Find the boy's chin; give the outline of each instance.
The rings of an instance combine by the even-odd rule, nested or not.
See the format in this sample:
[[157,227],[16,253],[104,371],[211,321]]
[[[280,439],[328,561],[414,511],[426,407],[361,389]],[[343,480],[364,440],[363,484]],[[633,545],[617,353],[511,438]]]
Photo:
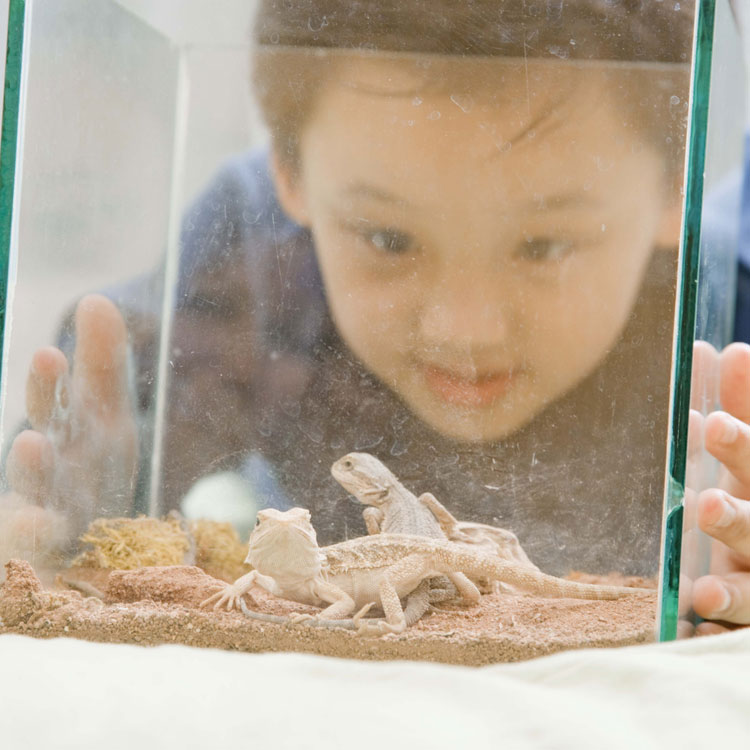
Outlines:
[[511,436],[530,422],[543,407],[536,409],[509,409],[506,404],[499,403],[483,407],[457,407],[451,404],[418,404],[410,401],[409,406],[428,426],[443,436],[457,441],[469,443],[483,443],[501,441]]

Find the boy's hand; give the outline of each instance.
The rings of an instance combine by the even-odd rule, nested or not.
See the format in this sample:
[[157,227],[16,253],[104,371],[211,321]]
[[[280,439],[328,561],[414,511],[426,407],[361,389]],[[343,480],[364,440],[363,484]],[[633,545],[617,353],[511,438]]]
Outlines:
[[128,513],[132,504],[137,453],[136,430],[128,387],[127,358],[127,332],[122,316],[112,302],[100,295],[89,295],[81,300],[75,311],[76,346],[71,366],[59,349],[49,347],[38,350],[33,357],[27,382],[26,407],[32,429],[24,431],[15,438],[8,456],[7,477],[14,494],[0,501],[0,512],[11,513],[21,496],[28,505],[17,520],[34,519],[31,534],[45,513],[59,518],[59,511],[68,523],[68,533],[76,537],[95,516]]
[[[736,626],[750,624],[750,345],[735,343],[724,349],[718,357],[719,396],[724,411],[710,413],[703,424],[704,443],[707,451],[723,463],[718,487],[705,490],[698,496],[695,509],[699,528],[715,539],[712,549],[712,574],[695,580],[692,590],[692,605],[696,613],[710,622],[701,623],[696,630],[697,634],[721,632]],[[712,355],[706,344],[698,343],[703,348],[694,362],[700,366],[702,360]]]

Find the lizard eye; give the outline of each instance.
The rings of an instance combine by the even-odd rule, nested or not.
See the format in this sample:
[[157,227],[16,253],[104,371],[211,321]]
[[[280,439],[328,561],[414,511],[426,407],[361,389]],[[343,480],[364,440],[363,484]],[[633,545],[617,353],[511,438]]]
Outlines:
[[347,470],[351,470],[353,467],[353,462],[350,460],[345,460],[343,463],[343,467]]

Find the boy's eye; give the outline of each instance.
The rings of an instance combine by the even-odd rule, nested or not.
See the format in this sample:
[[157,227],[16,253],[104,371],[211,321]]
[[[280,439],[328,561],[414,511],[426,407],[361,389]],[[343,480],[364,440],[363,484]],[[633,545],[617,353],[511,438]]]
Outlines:
[[569,254],[573,248],[573,244],[569,241],[547,237],[526,237],[519,247],[517,252],[519,257],[523,260],[534,262],[559,261]]
[[399,254],[408,250],[412,243],[412,239],[409,235],[394,229],[381,229],[369,232],[363,235],[366,240],[375,247],[390,253]]

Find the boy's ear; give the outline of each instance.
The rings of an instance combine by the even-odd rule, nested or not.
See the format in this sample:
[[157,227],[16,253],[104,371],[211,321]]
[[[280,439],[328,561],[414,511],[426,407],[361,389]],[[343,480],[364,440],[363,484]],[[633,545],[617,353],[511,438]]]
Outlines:
[[270,160],[271,175],[275,184],[278,200],[286,214],[297,223],[303,226],[309,226],[309,218],[306,199],[299,177],[290,166],[279,159],[276,152],[272,149]]

